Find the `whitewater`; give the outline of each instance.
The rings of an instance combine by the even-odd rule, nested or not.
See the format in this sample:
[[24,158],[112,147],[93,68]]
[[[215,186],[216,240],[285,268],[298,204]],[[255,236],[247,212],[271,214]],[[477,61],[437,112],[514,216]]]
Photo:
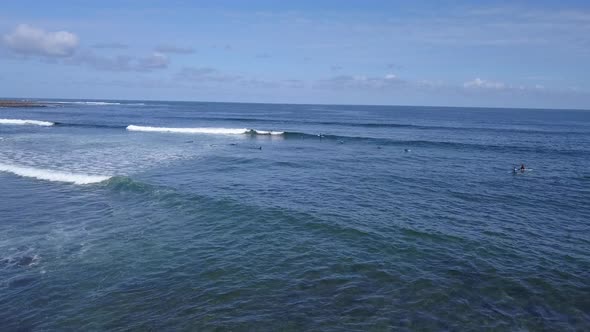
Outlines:
[[0,172],[8,172],[20,176],[55,182],[62,182],[83,185],[98,183],[105,181],[111,178],[111,176],[90,175],[84,174],[64,172],[47,169],[40,169],[0,163]]
[[244,128],[181,128],[159,127],[130,125],[125,128],[129,131],[154,132],[172,133],[195,134],[212,134],[231,135],[248,134],[271,135],[281,135],[285,132],[273,131],[266,131]]
[[0,119],[0,125],[27,125],[48,126],[53,126],[54,124],[53,122],[34,120],[13,119]]

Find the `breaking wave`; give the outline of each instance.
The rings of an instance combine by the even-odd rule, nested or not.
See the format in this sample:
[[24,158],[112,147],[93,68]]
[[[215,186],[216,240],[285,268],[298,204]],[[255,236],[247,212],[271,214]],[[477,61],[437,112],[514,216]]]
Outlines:
[[0,124],[9,125],[29,125],[48,126],[52,126],[55,124],[52,122],[44,121],[32,120],[12,119],[0,119]]
[[250,133],[258,135],[282,135],[286,132],[280,131],[272,131],[254,130],[252,129],[248,132]]
[[428,130],[455,131],[492,132],[512,132],[526,134],[556,134],[561,135],[584,134],[587,132],[567,130],[569,131],[552,130],[536,128],[519,128],[499,127],[467,126],[414,124],[408,123],[394,123],[386,122],[382,123],[372,122],[358,122],[336,121],[320,121],[289,119],[280,119],[280,120],[260,118],[230,117],[201,116],[197,117],[191,116],[180,116],[175,119],[221,121],[251,123],[271,123],[274,125],[297,124],[308,125],[319,125],[364,128],[405,129]]
[[542,153],[554,153],[564,155],[574,155],[582,153],[588,153],[588,149],[577,149],[557,150],[550,147],[503,145],[469,143],[465,142],[438,141],[424,140],[398,140],[384,137],[380,138],[376,137],[369,137],[342,135],[338,135],[323,133],[317,133],[285,131],[260,130],[248,128],[227,128],[205,127],[164,127],[129,125],[114,125],[71,123],[53,122],[33,120],[7,119],[0,119],[0,124],[15,125],[62,126],[119,129],[125,129],[129,131],[163,133],[196,134],[235,135],[266,136],[279,136],[285,139],[316,139],[337,142],[341,144],[347,142],[351,142],[375,144],[382,146],[396,146],[433,147],[464,150],[470,149],[483,150],[496,150],[500,152],[509,151],[516,151]]
[[89,175],[87,174],[71,173],[55,171],[50,169],[40,169],[28,167],[24,167],[13,165],[0,163],[0,171],[14,174],[20,176],[55,182],[62,182],[82,185],[102,182],[111,178],[111,176]]
[[161,127],[140,126],[134,125],[130,125],[125,128],[129,131],[152,132],[176,133],[191,134],[212,134],[235,135],[243,134],[264,135],[281,135],[285,132],[271,131],[267,131],[257,130],[245,128],[206,128],[208,127],[200,128],[183,128]]

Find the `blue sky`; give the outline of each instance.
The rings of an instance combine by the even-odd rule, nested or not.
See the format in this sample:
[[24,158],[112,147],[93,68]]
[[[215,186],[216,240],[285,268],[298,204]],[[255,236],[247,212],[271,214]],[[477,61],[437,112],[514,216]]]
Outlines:
[[139,99],[307,103],[419,105],[566,108],[590,109],[590,1],[324,1],[180,1],[130,0],[108,1],[21,1],[4,2],[0,14],[0,89],[2,97],[24,97],[90,99]]

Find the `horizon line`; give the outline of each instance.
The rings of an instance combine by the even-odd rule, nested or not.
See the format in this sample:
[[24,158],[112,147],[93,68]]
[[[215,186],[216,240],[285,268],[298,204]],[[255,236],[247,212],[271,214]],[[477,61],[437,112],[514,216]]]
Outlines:
[[149,99],[115,99],[93,98],[70,98],[40,97],[0,97],[0,100],[12,100],[17,99],[39,101],[47,100],[84,101],[111,101],[136,102],[140,101],[153,102],[170,102],[193,103],[243,104],[276,105],[320,106],[355,106],[378,107],[398,107],[445,108],[463,108],[486,109],[506,109],[525,110],[554,111],[590,111],[590,108],[560,108],[518,107],[505,107],[483,106],[461,106],[439,105],[413,105],[391,104],[349,104],[327,103],[299,103],[293,102],[289,103],[285,102],[252,102],[230,101],[215,101],[193,100],[171,100]]

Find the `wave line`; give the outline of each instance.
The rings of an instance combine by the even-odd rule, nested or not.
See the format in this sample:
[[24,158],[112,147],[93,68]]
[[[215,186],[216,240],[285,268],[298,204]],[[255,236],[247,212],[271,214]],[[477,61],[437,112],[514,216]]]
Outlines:
[[210,128],[206,127],[200,128],[184,128],[162,127],[140,126],[134,125],[130,125],[125,128],[129,131],[150,132],[179,133],[188,134],[212,134],[235,135],[243,134],[266,135],[281,135],[285,132],[273,131],[266,131],[244,128]]
[[0,119],[0,124],[9,125],[28,125],[49,126],[53,126],[54,124],[53,122],[34,120],[13,119]]
[[0,163],[0,171],[14,174],[20,176],[55,182],[63,182],[82,185],[97,183],[105,181],[111,178],[111,176],[89,175],[85,174],[61,172],[48,169],[40,169],[28,167],[24,167]]

